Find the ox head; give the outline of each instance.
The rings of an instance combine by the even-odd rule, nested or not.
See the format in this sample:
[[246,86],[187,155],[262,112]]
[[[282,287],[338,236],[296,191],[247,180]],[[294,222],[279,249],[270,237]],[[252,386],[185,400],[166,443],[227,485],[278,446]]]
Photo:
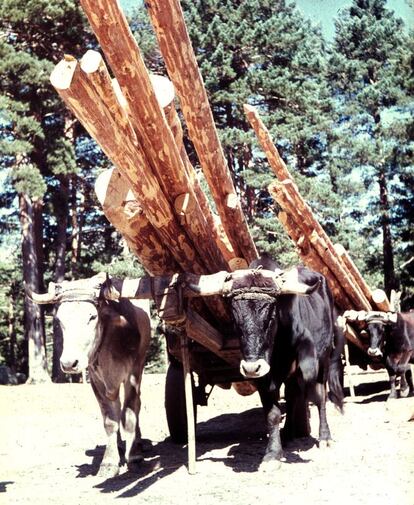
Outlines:
[[99,344],[99,314],[98,310],[102,289],[107,282],[106,275],[101,273],[88,279],[73,281],[64,281],[58,284],[50,283],[47,294],[27,293],[35,303],[58,303],[55,320],[59,325],[63,339],[63,349],[60,361],[62,370],[66,373],[81,373],[88,365],[89,358]]
[[309,284],[299,281],[299,272],[296,268],[287,271],[275,270],[256,269],[240,270],[227,274],[225,280],[217,290],[199,288],[203,283],[202,279],[197,290],[201,295],[221,294],[230,300],[232,315],[236,331],[240,339],[243,358],[240,364],[241,374],[249,378],[259,378],[269,373],[274,340],[278,324],[277,301],[280,296],[289,295],[310,295],[319,285],[320,277],[313,277]]
[[384,355],[382,350],[384,343],[386,331],[386,328],[396,322],[397,314],[389,312],[368,312],[365,320],[367,324],[367,328],[369,335],[370,343],[367,352],[369,356],[381,358]]

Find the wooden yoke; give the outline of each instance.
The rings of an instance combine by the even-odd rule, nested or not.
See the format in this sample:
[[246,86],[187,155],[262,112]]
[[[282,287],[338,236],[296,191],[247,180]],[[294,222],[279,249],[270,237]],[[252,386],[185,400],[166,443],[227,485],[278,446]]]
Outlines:
[[[224,269],[227,265],[218,247],[212,239],[212,234],[203,215],[189,180],[173,136],[158,101],[138,46],[132,34],[125,17],[117,2],[112,0],[81,0],[82,5],[129,106],[130,113],[129,120],[142,146],[149,164],[157,178],[160,186],[173,208],[176,198],[183,194],[188,194],[192,202],[191,215],[186,221],[186,231],[209,272]],[[82,69],[87,72],[90,79],[99,81],[106,69],[103,61],[98,61],[99,53],[89,51],[82,59]]]
[[[236,256],[243,257],[248,263],[257,258],[257,251],[246,222],[217,133],[207,95],[185,24],[182,11],[178,0],[147,0],[146,5],[154,27],[169,76],[173,83],[180,101],[189,134],[198,156],[202,168],[212,194],[225,231],[233,247]],[[234,202],[230,206],[226,202]]]

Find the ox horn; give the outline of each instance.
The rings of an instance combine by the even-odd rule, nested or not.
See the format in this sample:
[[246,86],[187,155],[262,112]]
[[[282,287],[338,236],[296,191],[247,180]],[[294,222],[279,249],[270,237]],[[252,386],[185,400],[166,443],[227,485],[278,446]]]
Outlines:
[[56,284],[50,281],[48,288],[48,292],[43,294],[37,293],[33,291],[25,284],[25,291],[27,295],[31,300],[37,304],[49,304],[55,302],[57,299]]
[[299,280],[299,271],[295,268],[290,269],[281,273],[276,273],[274,278],[276,283],[280,290],[280,294],[287,294],[308,295],[312,294],[316,290],[320,284],[320,279],[318,278],[314,284],[310,285],[305,283]]

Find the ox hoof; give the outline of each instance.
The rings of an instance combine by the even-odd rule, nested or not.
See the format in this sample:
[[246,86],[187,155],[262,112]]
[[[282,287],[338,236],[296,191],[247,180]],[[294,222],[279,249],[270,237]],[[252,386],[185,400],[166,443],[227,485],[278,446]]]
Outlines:
[[279,470],[281,466],[281,460],[277,459],[266,459],[264,458],[261,463],[259,467],[259,471],[265,473],[273,473]]
[[127,462],[127,466],[129,471],[136,472],[140,470],[141,464],[144,459],[142,455],[143,454],[136,454],[134,455],[130,455]]
[[409,387],[408,387],[404,389],[400,389],[400,397],[402,398],[406,398],[410,395],[410,391]]
[[119,465],[115,464],[109,464],[104,463],[103,465],[102,463],[97,474],[98,477],[105,478],[111,478],[116,477],[119,473]]
[[319,449],[324,450],[328,449],[331,445],[332,441],[330,440],[320,440],[318,444]]

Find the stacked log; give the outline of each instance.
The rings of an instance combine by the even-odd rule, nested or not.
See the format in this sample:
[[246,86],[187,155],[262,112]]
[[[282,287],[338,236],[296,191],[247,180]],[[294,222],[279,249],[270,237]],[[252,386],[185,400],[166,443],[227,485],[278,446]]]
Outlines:
[[374,308],[380,310],[389,310],[389,303],[383,291],[377,290],[373,291],[369,288],[346,250],[339,244],[334,245],[315,217],[310,207],[303,199],[294,183],[291,175],[276,148],[267,129],[263,123],[254,107],[245,104],[244,108],[246,116],[254,130],[272,168],[277,180],[269,186],[269,192],[282,210],[278,216],[281,223],[297,247],[298,253],[305,264],[325,275],[333,293],[337,306],[345,311],[351,309],[369,311]]
[[197,153],[201,165],[212,194],[225,231],[235,252],[238,257],[243,257],[248,263],[257,258],[257,250],[248,229],[231,177],[215,126],[204,85],[188,33],[179,1],[175,0],[148,0],[146,4],[170,78],[177,92],[190,137]]

